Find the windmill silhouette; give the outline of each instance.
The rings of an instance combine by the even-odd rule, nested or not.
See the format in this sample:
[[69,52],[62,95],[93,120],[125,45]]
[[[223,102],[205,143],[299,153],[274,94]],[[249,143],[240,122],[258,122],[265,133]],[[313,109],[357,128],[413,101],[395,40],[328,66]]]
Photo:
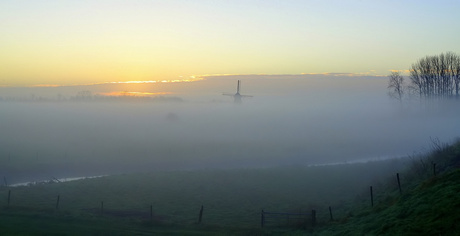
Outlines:
[[232,96],[234,99],[234,103],[240,103],[242,102],[242,98],[245,97],[254,97],[250,95],[241,95],[240,92],[241,82],[242,81],[238,80],[237,85],[237,92],[235,94],[223,93],[223,95],[230,96]]

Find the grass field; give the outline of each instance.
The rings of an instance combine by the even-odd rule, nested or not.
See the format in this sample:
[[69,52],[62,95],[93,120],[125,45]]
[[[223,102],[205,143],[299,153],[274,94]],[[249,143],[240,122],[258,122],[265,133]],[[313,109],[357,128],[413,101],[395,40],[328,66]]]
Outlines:
[[[3,208],[0,214],[4,222],[22,220],[31,224],[26,227],[21,227],[21,230],[34,229],[38,222],[49,222],[48,230],[55,227],[58,233],[59,225],[74,224],[81,230],[98,231],[97,224],[110,226],[114,221],[116,226],[127,223],[135,228],[139,225],[149,226],[153,225],[171,228],[196,227],[200,207],[205,206],[201,227],[210,227],[215,230],[223,228],[227,230],[260,230],[260,213],[262,209],[278,212],[309,212],[313,209],[317,209],[319,223],[329,214],[326,210],[330,205],[339,210],[348,201],[363,192],[372,181],[377,182],[389,176],[403,166],[401,162],[393,160],[360,164],[348,164],[334,166],[266,168],[262,169],[239,169],[159,172],[112,176],[68,182],[8,188],[1,187],[0,192]],[[150,222],[150,205],[153,210],[152,222]],[[9,207],[7,201],[8,191],[11,191]],[[56,210],[57,196],[59,196],[59,206]],[[100,212],[103,201],[103,213]],[[85,224],[92,227],[85,228]],[[2,227],[3,231],[9,227]]]
[[389,191],[393,188],[387,188],[388,190],[374,207],[356,205],[347,216],[331,223],[317,231],[316,235],[460,235],[460,227],[458,223],[460,219],[458,212],[460,208],[460,169],[460,141],[451,146],[434,142],[433,151],[421,157],[414,158],[409,169],[402,174],[408,176],[400,194],[399,190]]
[[377,205],[373,208],[361,208],[341,221],[335,222],[322,229],[318,234],[321,235],[459,235],[460,231],[458,210],[460,210],[460,197],[458,194],[460,191],[460,170],[457,170],[439,177],[426,180],[423,184],[401,196],[395,195],[389,197],[383,202]]
[[[16,187],[0,187],[0,234],[5,235],[146,235],[150,234],[163,235],[257,235],[300,234],[311,233],[319,235],[387,235],[427,232],[435,234],[459,230],[452,224],[460,219],[453,214],[459,207],[460,198],[456,194],[460,190],[459,173],[456,169],[460,149],[458,145],[437,148],[428,156],[406,159],[391,160],[354,164],[309,167],[303,166],[251,169],[202,170],[157,172],[110,176],[68,182]],[[317,213],[317,224],[314,229],[308,224],[283,220],[260,227],[260,210],[276,212],[309,213],[313,208]],[[434,177],[429,164],[437,159],[438,176]],[[400,172],[403,195],[399,194],[395,174]],[[375,207],[370,206],[369,188],[373,186]],[[204,207],[202,222],[198,225],[198,217],[201,206]],[[333,209],[334,221],[330,221],[329,206]],[[55,207],[59,195],[59,207]]]

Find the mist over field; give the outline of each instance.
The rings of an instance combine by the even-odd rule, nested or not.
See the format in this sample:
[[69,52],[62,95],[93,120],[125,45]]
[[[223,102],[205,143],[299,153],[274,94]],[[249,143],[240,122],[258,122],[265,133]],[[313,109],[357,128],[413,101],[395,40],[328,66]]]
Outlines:
[[[0,175],[7,177],[10,183],[39,179],[112,174],[158,170],[266,167],[292,165],[306,165],[351,162],[357,160],[399,157],[423,150],[421,148],[430,144],[430,138],[437,138],[444,142],[452,142],[460,132],[460,107],[458,102],[451,103],[438,101],[428,104],[417,101],[407,101],[401,104],[387,96],[387,77],[336,75],[250,75],[245,76],[209,76],[200,81],[176,83],[128,85],[106,84],[43,88],[0,88],[2,99],[0,107]],[[80,91],[91,91],[92,96],[115,91],[166,93],[158,95],[163,100],[143,101],[126,100],[114,101],[97,100],[81,101],[70,99]],[[232,98],[221,93],[236,93],[237,79],[242,81],[241,94],[254,96],[243,99],[242,104],[235,104]],[[10,98],[15,96],[21,98],[13,102]]]

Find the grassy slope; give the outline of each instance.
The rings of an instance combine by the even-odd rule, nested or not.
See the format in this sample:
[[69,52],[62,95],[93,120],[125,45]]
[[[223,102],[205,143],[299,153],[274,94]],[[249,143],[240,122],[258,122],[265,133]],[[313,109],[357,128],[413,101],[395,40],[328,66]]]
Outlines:
[[[423,158],[424,162],[419,160],[414,160],[417,165],[404,174],[411,175],[411,182],[407,184],[408,188],[401,196],[398,191],[389,192],[375,207],[363,206],[353,209],[354,214],[350,214],[345,218],[323,227],[314,234],[319,235],[460,235],[460,214],[458,214],[460,207],[460,171],[457,166],[460,160],[460,142],[448,147],[445,146],[436,150],[430,155]],[[430,175],[432,170],[425,163],[436,162],[442,172],[435,177]],[[426,179],[421,182],[420,179]]]
[[358,210],[357,214],[327,226],[315,234],[319,235],[460,235],[460,214],[457,213],[460,209],[460,169],[450,173],[443,175],[438,178],[429,179],[417,188],[401,196],[393,197],[389,197],[372,208]]

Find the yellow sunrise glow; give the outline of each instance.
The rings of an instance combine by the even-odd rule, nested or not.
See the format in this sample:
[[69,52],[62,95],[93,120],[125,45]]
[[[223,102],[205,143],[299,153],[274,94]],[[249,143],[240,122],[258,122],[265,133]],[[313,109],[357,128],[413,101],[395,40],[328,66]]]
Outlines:
[[107,96],[117,96],[115,97],[122,96],[133,96],[145,97],[163,95],[169,95],[173,93],[169,92],[158,92],[154,93],[148,92],[137,92],[119,91],[112,91],[114,92],[102,93],[98,93],[98,95]]
[[[132,81],[121,81],[107,82],[99,83],[79,84],[69,84],[72,86],[78,86],[93,85],[114,84],[150,84],[171,83],[185,83],[199,81],[205,80],[205,77],[210,75],[207,75],[203,76],[190,76],[190,78],[186,79],[181,79],[161,80],[152,80]],[[30,86],[33,87],[56,87],[67,86],[69,85],[49,84],[37,84]]]
[[167,83],[171,83],[188,82],[192,82],[197,81],[204,80],[203,78],[199,77],[200,78],[195,78],[195,76],[191,76],[191,78],[189,79],[184,79],[166,80],[156,80],[138,81],[126,81],[112,82],[108,82],[106,83],[117,84],[142,84]]
[[[54,85],[61,86],[109,83],[167,83],[195,81],[190,75],[269,74],[332,73],[360,73],[371,70],[376,75],[387,75],[391,69],[404,70],[418,57],[448,51],[460,52],[458,41],[460,31],[456,30],[460,17],[455,6],[435,2],[416,5],[421,8],[411,12],[406,12],[413,4],[402,1],[398,8],[383,1],[363,1],[352,0],[343,5],[341,1],[248,1],[237,5],[231,1],[178,1],[36,1],[0,1],[0,86],[15,86]],[[423,18],[428,13],[433,17]],[[411,19],[424,19],[417,22]],[[185,79],[177,79],[182,75]]]

